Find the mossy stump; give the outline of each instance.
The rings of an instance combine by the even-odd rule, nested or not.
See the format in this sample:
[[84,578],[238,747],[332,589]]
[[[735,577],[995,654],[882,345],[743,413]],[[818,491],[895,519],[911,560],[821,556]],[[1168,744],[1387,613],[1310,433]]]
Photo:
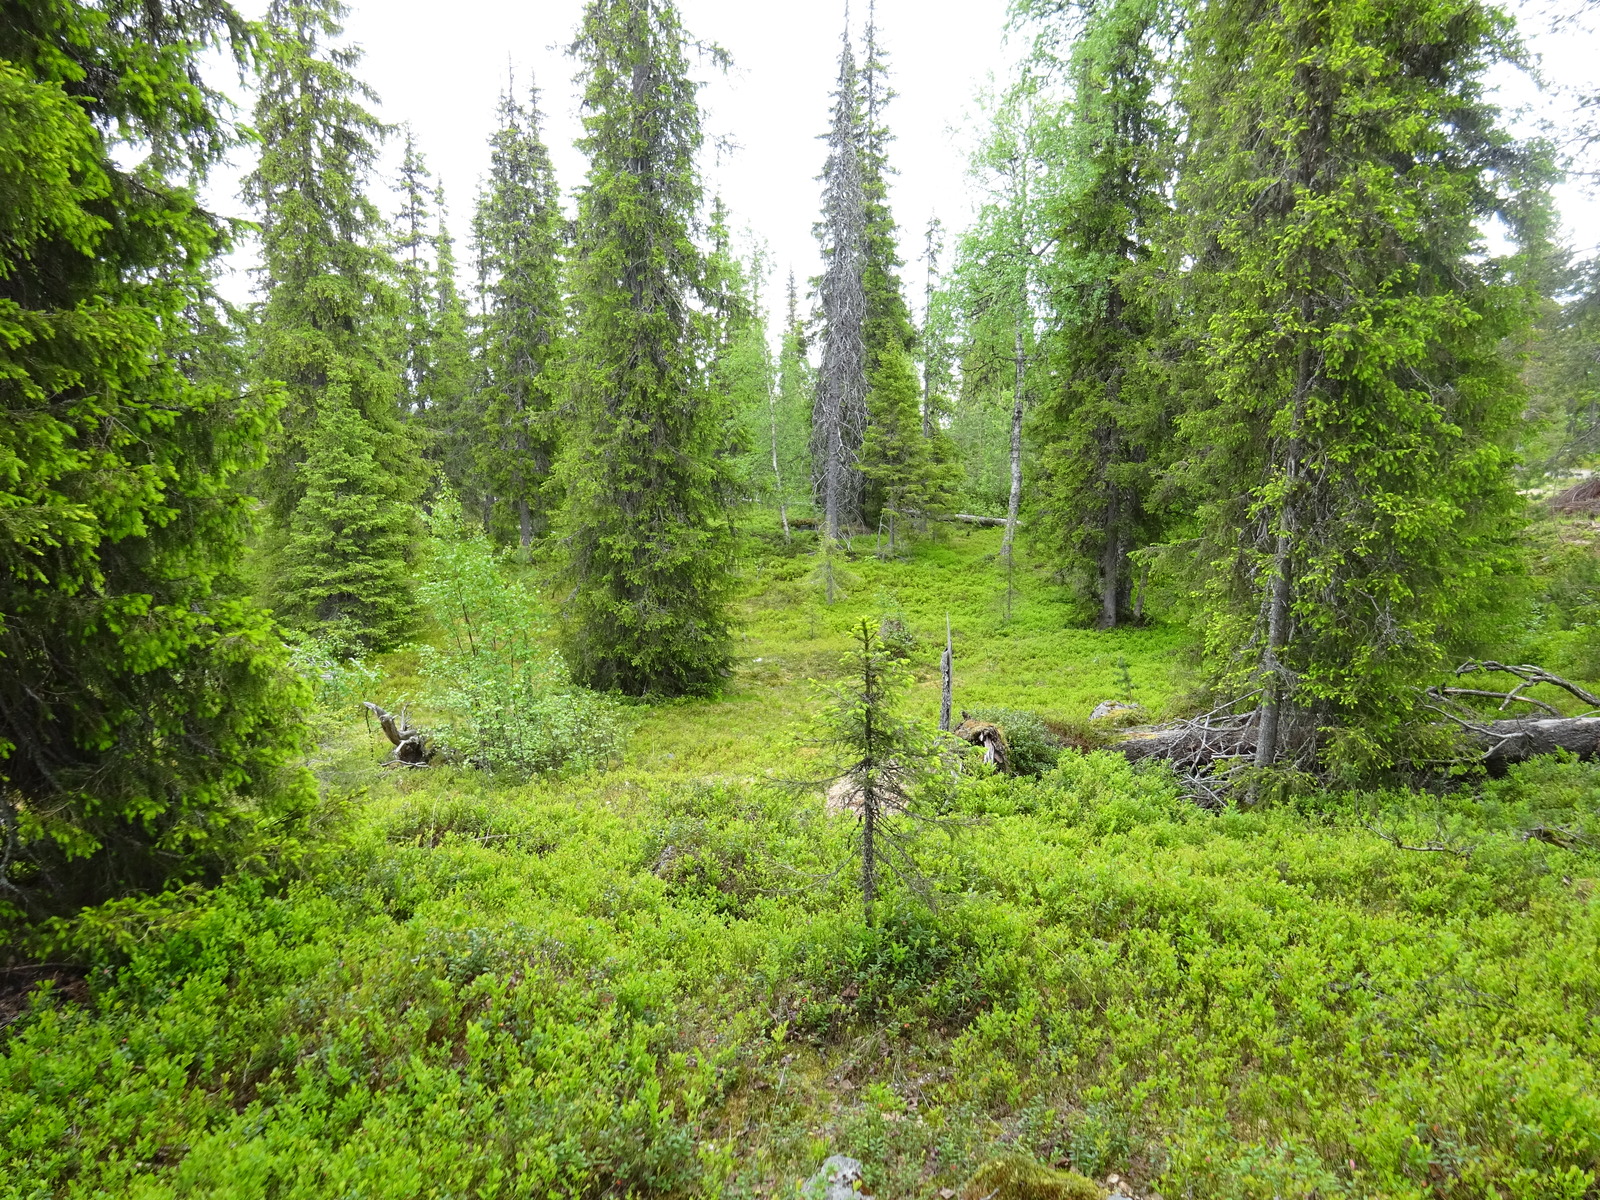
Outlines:
[[1043,1166],[1026,1157],[1018,1155],[991,1160],[979,1168],[962,1190],[960,1200],[1104,1200],[1107,1194],[1103,1188],[1077,1172],[1058,1170]]

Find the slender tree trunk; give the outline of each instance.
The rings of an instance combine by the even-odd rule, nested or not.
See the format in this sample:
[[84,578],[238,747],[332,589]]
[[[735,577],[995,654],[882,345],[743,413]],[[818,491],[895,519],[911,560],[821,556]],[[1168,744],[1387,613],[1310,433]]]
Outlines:
[[947,639],[941,662],[941,671],[942,685],[940,719],[939,727],[942,732],[950,732],[952,727],[953,693],[953,641],[950,620],[947,613]]
[[864,638],[867,655],[865,669],[866,673],[864,693],[865,698],[864,749],[862,780],[862,806],[863,828],[862,851],[862,879],[865,919],[868,928],[874,924],[874,907],[876,895],[876,838],[877,799],[873,784],[873,771],[875,763],[873,716],[878,699],[875,688],[870,655],[870,640]]
[[521,547],[526,550],[531,546],[533,539],[533,523],[531,510],[526,499],[519,496],[517,503]]
[[1015,331],[1014,353],[1015,359],[1015,387],[1012,417],[1010,454],[1011,484],[1005,534],[1001,551],[1002,558],[1009,563],[1012,557],[1016,530],[1019,518],[1022,481],[1022,429],[1024,412],[1025,380],[1025,347],[1020,318]]
[[1102,629],[1113,629],[1119,624],[1121,604],[1122,546],[1120,530],[1119,491],[1114,485],[1110,491],[1105,515],[1106,537],[1100,564],[1101,578],[1102,612],[1099,624]]
[[775,403],[775,396],[769,385],[768,395],[769,403],[769,417],[771,440],[771,458],[775,481],[775,489],[778,500],[781,520],[786,543],[792,540],[787,514],[787,505],[780,466]]

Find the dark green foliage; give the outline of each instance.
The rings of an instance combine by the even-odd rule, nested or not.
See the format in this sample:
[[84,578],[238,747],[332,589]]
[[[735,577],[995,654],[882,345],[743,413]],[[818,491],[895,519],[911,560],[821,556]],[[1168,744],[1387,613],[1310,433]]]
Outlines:
[[869,377],[891,351],[912,352],[917,342],[899,271],[904,264],[898,248],[898,228],[889,204],[888,185],[894,170],[888,158],[888,144],[894,139],[886,123],[886,108],[896,95],[888,83],[887,51],[879,41],[874,0],[870,0],[862,64],[859,75],[861,123],[859,127],[861,180],[865,203],[865,229],[862,273],[867,305],[863,327]]
[[1107,1193],[1104,1189],[1076,1171],[1062,1171],[1043,1166],[1024,1155],[1014,1154],[983,1164],[963,1189],[963,1200],[1103,1200]]
[[1510,448],[1522,399],[1502,344],[1525,328],[1526,297],[1482,258],[1480,227],[1507,202],[1496,188],[1518,159],[1481,92],[1486,66],[1509,52],[1503,13],[1473,0],[1411,0],[1399,5],[1292,3],[1266,9],[1250,0],[1201,7],[1186,36],[1191,56],[1183,97],[1193,128],[1179,204],[1188,215],[1188,295],[1193,398],[1183,422],[1187,482],[1203,500],[1200,550],[1211,662],[1233,690],[1265,692],[1258,762],[1315,757],[1321,729],[1337,721],[1346,759],[1384,763],[1425,679],[1468,637],[1499,589],[1495,576],[1515,569],[1516,498]]
[[191,188],[234,144],[219,98],[194,82],[201,54],[217,48],[249,61],[254,36],[228,4],[86,6],[48,2],[9,7],[0,25],[0,828],[0,916],[79,904],[216,870],[268,809],[298,799],[280,786],[280,769],[296,748],[296,692],[284,674],[285,655],[264,614],[238,598],[237,568],[253,505],[238,489],[276,429],[277,395],[217,383],[235,349],[210,296],[209,271],[232,232],[200,207]]
[[547,534],[561,497],[552,470],[559,446],[557,409],[561,399],[561,371],[569,339],[562,271],[569,241],[553,166],[542,138],[537,89],[531,89],[526,107],[510,91],[501,98],[498,130],[492,138],[490,172],[479,200],[473,227],[479,287],[484,306],[479,337],[481,352],[477,391],[461,409],[442,415],[450,447],[449,472],[461,495],[481,511],[495,539],[527,547]]
[[[285,434],[275,445],[265,484],[280,543],[296,529],[340,526],[344,513],[304,511],[329,499],[325,487],[313,497],[309,467],[322,432],[364,441],[372,468],[344,470],[348,483],[368,490],[340,498],[343,510],[365,507],[387,528],[410,515],[422,484],[420,441],[401,421],[408,403],[427,403],[422,375],[413,379],[410,399],[403,379],[406,310],[383,221],[364,189],[384,128],[362,104],[371,97],[350,72],[358,53],[323,46],[339,34],[340,0],[273,0],[267,16],[272,41],[255,118],[264,150],[246,191],[261,210],[264,300],[256,329],[259,374],[288,385]],[[323,598],[296,590],[315,577],[370,589],[343,606],[352,615],[401,613],[410,602],[405,567],[409,537],[316,544],[302,538],[293,563],[273,562],[275,603],[298,619],[320,620]],[[391,646],[400,626],[387,618],[353,632],[375,647]],[[349,414],[324,421],[322,407],[329,396]],[[427,289],[420,265],[411,282],[420,294]],[[336,457],[349,453],[349,444],[328,452]],[[412,365],[426,374],[425,354]]]
[[930,436],[923,431],[920,390],[910,354],[896,343],[883,349],[869,373],[868,409],[869,421],[863,445],[861,472],[876,488],[871,494],[879,498],[879,527],[886,535],[890,554],[911,532],[907,522],[937,516],[949,511],[959,469],[952,446],[941,430]]
[[860,1021],[960,1029],[989,1008],[1012,1001],[1021,982],[1007,958],[1004,935],[983,927],[983,919],[971,913],[938,911],[904,898],[890,906],[877,925],[834,923],[816,928],[795,965],[795,984],[780,999],[780,1009],[798,1035],[821,1042],[834,1039]]
[[294,511],[279,556],[280,613],[298,627],[325,636],[337,632],[366,645],[396,646],[413,625],[408,560],[415,519],[407,509],[382,501],[390,482],[383,477],[370,442],[370,429],[350,404],[347,381],[336,371],[319,397],[317,419],[307,458],[299,472],[304,492]]
[[576,50],[583,66],[588,179],[581,193],[573,278],[578,317],[568,381],[574,421],[561,475],[568,494],[563,528],[573,592],[567,611],[572,665],[580,683],[630,694],[706,694],[719,688],[729,660],[728,601],[734,540],[730,519],[732,410],[707,384],[712,329],[691,302],[706,282],[706,266],[691,237],[702,196],[694,161],[702,139],[696,93],[685,57],[688,41],[673,5],[652,0],[594,0],[587,6]]
[[1124,0],[1092,9],[1066,70],[1072,91],[1068,126],[1062,139],[1061,184],[1049,200],[1059,237],[1049,275],[1052,332],[1045,350],[1052,371],[1031,427],[1041,463],[1031,528],[1056,569],[1090,582],[1105,628],[1132,616],[1134,583],[1128,555],[1159,539],[1162,529],[1155,497],[1174,401],[1164,343],[1160,300],[1144,268],[1169,207],[1175,164],[1175,132],[1160,96],[1170,90],[1171,12],[1167,0]]

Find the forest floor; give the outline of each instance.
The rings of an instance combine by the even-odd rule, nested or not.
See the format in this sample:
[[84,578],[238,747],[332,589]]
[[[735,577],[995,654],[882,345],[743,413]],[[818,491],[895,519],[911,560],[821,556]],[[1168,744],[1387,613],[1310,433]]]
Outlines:
[[[947,613],[954,633],[957,707],[1023,709],[1071,725],[1103,700],[1132,697],[1157,714],[1185,703],[1193,640],[1168,625],[1099,634],[1043,573],[1019,568],[1008,592],[993,531],[957,532],[896,562],[858,556],[829,606],[813,558],[769,536],[748,569],[737,668],[723,699],[638,708],[623,762],[610,772],[519,785],[453,769],[393,773],[377,767],[385,747],[354,718],[326,746],[320,840],[288,870],[245,872],[212,891],[102,909],[63,934],[63,952],[90,965],[84,987],[42,991],[0,1035],[0,1197],[374,1198],[556,1196],[787,1198],[829,1153],[858,1157],[876,1196],[950,1200],[986,1159],[1020,1153],[1144,1197],[1600,1197],[1600,767],[1548,761],[1450,788],[1324,795],[1251,811],[1200,812],[1160,766],[1135,770],[1116,755],[1069,753],[1042,778],[966,778],[928,798],[947,826],[907,831],[937,903],[894,888],[869,928],[849,867],[855,820],[828,813],[817,789],[783,784],[808,772],[815,680],[834,674],[852,622],[899,620],[912,636],[913,712],[932,716]],[[404,655],[393,661],[390,701],[406,688]]]

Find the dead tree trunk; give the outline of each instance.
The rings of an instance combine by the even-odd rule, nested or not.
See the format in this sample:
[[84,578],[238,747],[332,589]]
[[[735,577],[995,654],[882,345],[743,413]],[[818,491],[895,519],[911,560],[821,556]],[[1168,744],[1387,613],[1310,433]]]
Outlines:
[[410,726],[407,713],[403,707],[398,716],[389,713],[376,704],[364,701],[364,705],[378,720],[381,728],[393,746],[391,758],[394,763],[408,767],[425,767],[433,760],[434,752],[425,733]]

